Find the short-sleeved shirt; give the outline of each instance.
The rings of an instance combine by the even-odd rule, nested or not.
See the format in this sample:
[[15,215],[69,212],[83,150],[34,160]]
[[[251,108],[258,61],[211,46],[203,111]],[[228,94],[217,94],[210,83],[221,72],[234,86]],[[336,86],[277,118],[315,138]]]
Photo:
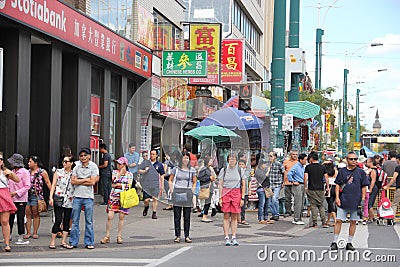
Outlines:
[[308,189],[311,190],[324,190],[324,180],[325,182],[324,176],[327,172],[326,167],[318,163],[311,163],[305,167],[305,171],[308,175]]
[[103,165],[104,163],[104,161],[108,161],[108,163],[107,167],[98,169],[100,170],[100,175],[107,175],[111,176],[112,172],[112,161],[111,157],[109,153],[104,153],[102,157],[99,162],[100,165]]
[[283,174],[285,170],[283,166],[280,162],[276,161],[275,161],[270,165],[269,180],[271,184],[271,187],[276,187],[281,186],[281,185],[283,181]]
[[396,188],[400,189],[400,176],[399,178],[400,174],[400,165],[399,165],[395,168],[395,172],[399,173],[398,174],[398,176],[396,180]]
[[[83,166],[82,163],[78,162],[74,168],[72,174],[72,176],[76,176],[78,179],[82,179],[89,178],[93,176],[98,176],[99,174],[99,170],[97,165],[91,161],[90,160],[88,166]],[[93,186],[81,185],[74,185],[74,191],[73,195],[74,197],[85,198],[89,198],[94,199],[94,193]]]
[[128,160],[128,164],[136,163],[136,166],[127,168],[130,170],[128,171],[132,173],[132,174],[137,172],[139,164],[138,164],[140,156],[138,152],[135,151],[134,153],[130,153],[128,152],[124,155],[127,160]]
[[342,186],[346,183],[340,196],[341,206],[342,209],[353,211],[357,209],[361,199],[362,193],[362,187],[369,185],[369,181],[364,171],[357,167],[351,171],[346,168],[341,168],[339,171],[335,181],[335,184]]
[[147,167],[149,167],[149,169],[147,173],[141,174],[141,181],[140,179],[141,185],[145,188],[159,188],[159,176],[165,174],[163,164],[157,161],[153,163],[152,164],[150,160],[143,160],[139,167],[139,170],[143,170]]
[[231,168],[228,166],[220,170],[220,172],[218,178],[219,180],[223,181],[223,188],[230,188],[228,189],[240,188],[241,184],[241,180],[246,180],[245,171],[241,168],[239,168],[240,170],[240,174],[238,168],[238,166]]
[[174,176],[174,188],[180,188],[189,189],[191,188],[193,183],[193,179],[196,175],[196,169],[192,167],[190,167],[190,170],[184,170],[178,167],[174,167],[171,172]]

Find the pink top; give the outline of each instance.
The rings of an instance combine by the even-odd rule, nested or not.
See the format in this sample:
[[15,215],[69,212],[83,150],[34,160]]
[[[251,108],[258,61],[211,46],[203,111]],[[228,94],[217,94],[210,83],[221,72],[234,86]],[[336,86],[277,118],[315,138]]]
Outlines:
[[9,182],[9,190],[12,194],[12,192],[16,192],[16,196],[12,197],[14,203],[15,202],[27,202],[28,200],[28,190],[30,189],[31,185],[30,178],[30,174],[28,170],[24,168],[20,168],[16,169],[11,170],[20,178],[20,182],[16,183],[10,179]]

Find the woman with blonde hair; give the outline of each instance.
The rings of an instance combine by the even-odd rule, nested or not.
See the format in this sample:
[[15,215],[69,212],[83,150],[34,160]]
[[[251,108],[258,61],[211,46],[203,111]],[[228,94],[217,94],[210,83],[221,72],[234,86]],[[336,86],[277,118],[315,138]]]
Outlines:
[[4,245],[5,243],[4,249],[6,252],[10,252],[11,248],[9,244],[10,240],[10,231],[9,218],[11,213],[16,213],[17,209],[11,197],[9,190],[8,182],[10,179],[15,182],[19,182],[20,180],[18,176],[4,166],[4,162],[3,153],[0,153],[0,220],[2,228],[2,232],[4,240]]
[[128,189],[132,184],[133,180],[133,174],[127,170],[128,161],[126,157],[121,157],[115,161],[117,165],[117,170],[112,171],[112,187],[106,211],[108,214],[106,225],[106,234],[100,242],[101,244],[105,244],[110,242],[110,232],[114,215],[115,213],[119,213],[119,219],[117,239],[118,244],[123,244],[122,234],[122,230],[124,222],[125,215],[129,214],[129,208],[125,208],[121,207],[120,200],[120,193],[124,190]]

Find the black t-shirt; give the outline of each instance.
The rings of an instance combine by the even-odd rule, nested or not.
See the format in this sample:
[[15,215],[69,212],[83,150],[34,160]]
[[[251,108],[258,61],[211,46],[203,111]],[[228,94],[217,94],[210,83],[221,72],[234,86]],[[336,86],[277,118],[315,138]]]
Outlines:
[[398,174],[396,181],[396,188],[400,188],[400,176],[399,178],[400,174],[400,165],[398,165],[397,167],[396,165],[395,172],[399,173]]
[[112,161],[111,157],[109,153],[104,153],[102,157],[99,162],[99,165],[103,165],[104,163],[104,161],[108,161],[108,164],[106,168],[103,168],[99,169],[100,176],[101,175],[111,175],[112,173]]
[[325,166],[322,165],[318,163],[312,163],[308,165],[307,165],[304,172],[308,174],[308,189],[311,190],[324,190],[324,180],[325,182],[324,176],[327,172]]

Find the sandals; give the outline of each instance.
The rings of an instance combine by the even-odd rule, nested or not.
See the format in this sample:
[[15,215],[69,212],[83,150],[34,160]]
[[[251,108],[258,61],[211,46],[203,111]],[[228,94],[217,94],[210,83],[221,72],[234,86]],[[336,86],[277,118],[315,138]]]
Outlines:
[[244,220],[240,222],[242,223],[240,224],[244,225],[248,225],[250,224],[246,221]]
[[49,249],[56,249],[56,246],[54,245],[49,245]]
[[104,238],[100,240],[100,243],[103,244],[110,243],[110,237],[108,236],[104,236],[106,237],[102,237]]
[[27,234],[23,236],[23,239],[28,239],[32,237],[30,234]]
[[66,244],[66,248],[68,249],[72,249],[76,247],[77,246],[69,245],[71,244]]
[[67,244],[61,244],[60,246],[63,248],[67,248]]
[[87,249],[91,249],[89,250],[96,248],[92,245],[86,245],[85,248]]
[[6,244],[4,248],[5,252],[11,252],[11,248],[10,245],[7,244],[7,246]]
[[176,237],[174,240],[175,243],[180,243],[180,237]]
[[33,235],[32,236],[33,239],[38,239],[40,237],[36,234],[35,234]]
[[117,242],[118,244],[122,244],[123,242],[123,240],[121,236],[117,236]]

